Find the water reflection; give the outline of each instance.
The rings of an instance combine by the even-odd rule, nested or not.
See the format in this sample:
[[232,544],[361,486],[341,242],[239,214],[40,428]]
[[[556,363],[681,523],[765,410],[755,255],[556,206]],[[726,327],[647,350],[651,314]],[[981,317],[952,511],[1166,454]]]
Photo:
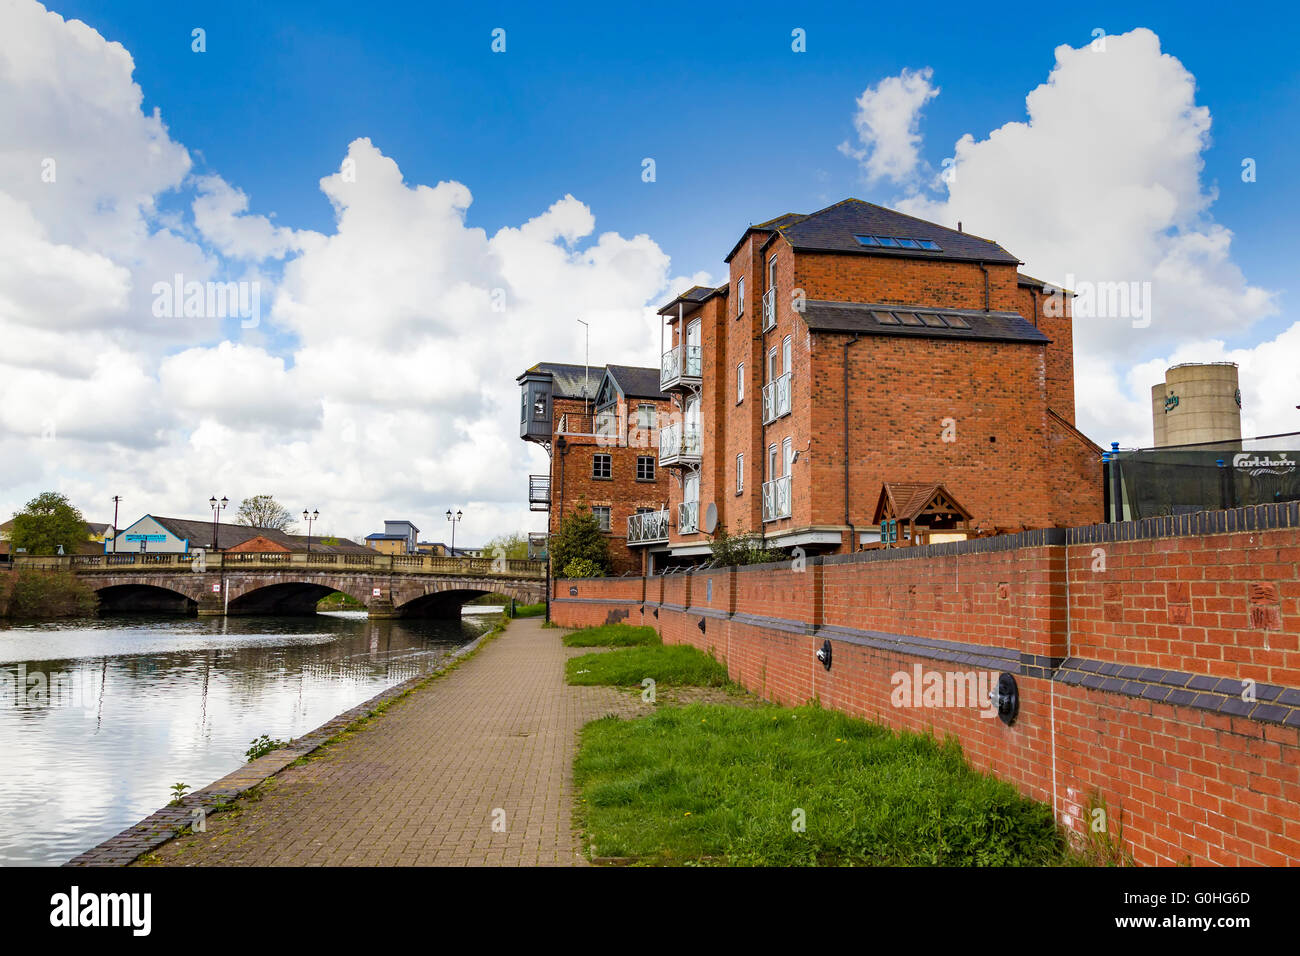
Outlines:
[[486,629],[491,618],[466,616],[462,621],[366,619],[363,612],[339,612],[302,618],[107,618],[0,629],[0,754],[5,768],[0,776],[0,865],[61,863],[141,819],[168,801],[171,784],[182,780],[197,789],[239,767],[251,741],[262,734],[281,739],[300,736],[387,687],[430,670],[450,652]]

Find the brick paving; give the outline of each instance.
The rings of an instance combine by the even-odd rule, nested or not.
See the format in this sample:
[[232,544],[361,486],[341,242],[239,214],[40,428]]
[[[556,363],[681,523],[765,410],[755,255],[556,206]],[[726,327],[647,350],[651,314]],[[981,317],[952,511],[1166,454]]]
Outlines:
[[[647,712],[636,695],[602,687],[570,687],[564,681],[564,661],[586,650],[563,648],[558,630],[542,629],[540,617],[514,620],[506,631],[458,668],[418,690],[353,735],[332,744],[302,766],[286,768],[259,788],[261,799],[240,801],[241,810],[209,817],[206,832],[181,836],[162,846],[148,862],[181,865],[583,865],[578,841],[572,827],[573,786],[572,768],[579,730],[586,722],[611,713],[628,716]],[[493,830],[504,813],[504,832]]]

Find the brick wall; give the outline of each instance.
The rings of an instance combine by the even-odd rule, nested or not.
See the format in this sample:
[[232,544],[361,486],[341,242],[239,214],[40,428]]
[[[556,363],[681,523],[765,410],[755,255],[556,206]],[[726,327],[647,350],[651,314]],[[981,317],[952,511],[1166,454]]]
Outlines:
[[[968,542],[812,559],[800,571],[788,563],[648,579],[643,604],[635,583],[610,579],[579,582],[582,601],[567,600],[568,582],[557,582],[553,619],[574,627],[613,614],[655,625],[668,643],[691,643],[724,660],[732,677],[764,698],[788,705],[811,700],[881,724],[959,738],[970,763],[1051,804],[1060,823],[1082,836],[1102,799],[1115,837],[1122,817],[1124,847],[1139,864],[1300,864],[1300,502],[1121,524],[1038,531]],[[957,675],[1012,673],[1019,683],[1020,714],[1012,726],[980,713],[983,701],[894,706],[901,675],[916,676],[932,675],[957,690]],[[834,665],[826,671],[813,655],[829,639]]]

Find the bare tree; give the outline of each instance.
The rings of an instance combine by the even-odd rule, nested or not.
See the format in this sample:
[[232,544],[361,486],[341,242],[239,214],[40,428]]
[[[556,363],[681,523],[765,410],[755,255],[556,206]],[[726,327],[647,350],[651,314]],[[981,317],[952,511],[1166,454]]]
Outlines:
[[257,495],[241,501],[236,519],[237,524],[264,529],[270,529],[293,534],[295,530],[293,515],[270,495]]

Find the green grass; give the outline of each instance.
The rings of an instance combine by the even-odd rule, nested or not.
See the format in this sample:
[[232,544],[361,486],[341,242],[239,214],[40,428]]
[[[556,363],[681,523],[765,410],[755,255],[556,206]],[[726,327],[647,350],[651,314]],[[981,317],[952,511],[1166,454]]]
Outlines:
[[726,668],[713,658],[688,645],[628,647],[627,648],[583,655],[566,661],[566,676],[569,683],[579,685],[614,685],[618,686],[641,685],[644,679],[649,678],[662,685],[724,686],[729,682]]
[[[639,720],[600,719],[585,726],[574,772],[580,792],[577,815],[594,857],[633,857],[649,863],[680,864],[698,861],[736,865],[1048,865],[1074,862],[1047,806],[1020,796],[1012,786],[972,771],[955,742],[939,745],[930,736],[904,734],[812,706],[795,709],[696,705],[661,709]],[[805,832],[794,829],[798,809],[804,812]]]
[[534,617],[544,615],[546,606],[544,602],[533,604],[515,604],[513,618],[519,618]]
[[564,636],[563,643],[571,647],[622,647],[652,645],[659,645],[663,642],[653,628],[646,626],[634,626],[623,624],[609,624],[583,629]]

